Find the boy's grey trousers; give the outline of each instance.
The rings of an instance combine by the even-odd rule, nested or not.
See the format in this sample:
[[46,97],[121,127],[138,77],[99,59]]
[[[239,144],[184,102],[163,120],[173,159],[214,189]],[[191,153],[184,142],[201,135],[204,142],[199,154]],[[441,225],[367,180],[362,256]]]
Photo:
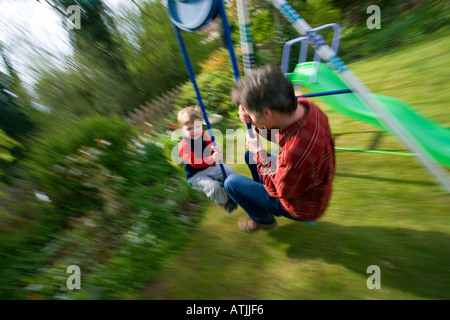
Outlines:
[[[223,205],[227,203],[228,199],[219,181],[218,180],[223,178],[222,172],[219,165],[207,168],[198,172],[187,181],[195,188],[203,192],[209,198],[215,200],[216,204]],[[232,168],[228,166],[224,165],[225,173],[226,171],[227,176],[234,172]]]

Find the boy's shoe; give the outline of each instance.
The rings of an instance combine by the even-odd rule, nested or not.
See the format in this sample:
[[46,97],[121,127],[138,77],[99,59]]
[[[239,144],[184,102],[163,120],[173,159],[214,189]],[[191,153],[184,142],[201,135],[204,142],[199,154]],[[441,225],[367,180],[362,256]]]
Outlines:
[[260,223],[248,218],[244,219],[241,219],[238,223],[239,229],[244,232],[250,233],[256,231],[260,229],[265,230],[269,230],[275,228],[277,225],[276,219],[274,222],[267,224]]
[[230,199],[229,198],[227,202],[224,206],[224,208],[230,215],[231,213],[231,212],[237,209],[238,205],[235,203]]

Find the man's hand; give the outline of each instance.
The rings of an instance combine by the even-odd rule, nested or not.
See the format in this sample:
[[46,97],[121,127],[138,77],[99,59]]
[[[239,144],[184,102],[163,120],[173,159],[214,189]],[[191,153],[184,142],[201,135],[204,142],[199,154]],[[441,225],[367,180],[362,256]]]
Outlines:
[[241,121],[245,123],[250,123],[251,125],[255,125],[254,124],[251,118],[245,110],[243,106],[241,105],[240,104],[238,113]]
[[254,134],[254,138],[251,138],[247,133],[247,140],[246,145],[249,151],[255,154],[259,151],[263,150],[262,147],[260,139],[258,134]]

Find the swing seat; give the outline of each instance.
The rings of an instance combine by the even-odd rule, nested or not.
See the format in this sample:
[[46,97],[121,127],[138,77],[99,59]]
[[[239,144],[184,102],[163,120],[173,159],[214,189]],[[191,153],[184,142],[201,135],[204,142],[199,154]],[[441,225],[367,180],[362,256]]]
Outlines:
[[173,24],[183,30],[190,32],[196,31],[214,20],[218,13],[219,9],[219,0],[205,0],[201,1],[183,0],[167,0],[169,16]]

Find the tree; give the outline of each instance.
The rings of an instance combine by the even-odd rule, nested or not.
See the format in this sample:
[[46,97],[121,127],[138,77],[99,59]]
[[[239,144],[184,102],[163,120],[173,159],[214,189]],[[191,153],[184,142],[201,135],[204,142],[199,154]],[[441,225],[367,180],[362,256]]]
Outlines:
[[[54,6],[60,14],[67,15],[66,11],[69,6],[74,5],[80,6],[81,20],[79,29],[75,28],[69,30],[70,40],[76,52],[89,52],[93,45],[100,49],[98,53],[109,65],[113,69],[119,70],[125,76],[127,76],[127,70],[120,42],[116,41],[115,36],[118,32],[112,14],[107,6],[100,0],[78,1],[80,0],[56,0]],[[66,20],[62,23],[66,26]]]
[[0,57],[6,67],[8,73],[0,72],[0,129],[4,131],[9,136],[15,139],[25,136],[32,130],[33,126],[26,113],[30,107],[29,100],[25,94],[21,84],[20,79],[15,71],[12,67],[3,51],[0,45]]
[[[44,72],[37,86],[40,99],[54,111],[68,113],[74,116],[87,115],[94,113],[107,114],[124,114],[188,79],[180,52],[166,9],[161,3],[154,1],[138,6],[141,10],[139,14],[130,11],[115,17],[102,2],[98,0],[93,4],[85,1],[80,2],[83,14],[80,30],[70,30],[74,54],[67,58],[67,65],[62,69],[52,69]],[[206,35],[182,32],[193,64],[197,71],[197,64],[208,56],[214,44],[201,44]],[[65,7],[77,1],[59,0],[56,7],[61,14],[65,13]],[[118,32],[116,24],[120,23],[122,33]]]
[[50,70],[42,71],[41,76],[36,85],[36,90],[42,103],[51,108],[52,112],[52,117],[67,118],[67,116],[76,117],[95,114],[109,115],[114,114],[122,114],[127,110],[122,102],[126,99],[130,99],[131,91],[127,84],[122,81],[115,71],[108,66],[106,61],[92,59],[92,55],[87,54],[83,55],[76,54],[72,57],[68,58],[68,63],[65,69]]
[[[15,158],[14,157],[10,151],[16,147],[21,147],[21,144],[7,136],[4,131],[0,130],[0,165],[7,163],[13,162]],[[1,176],[2,172],[0,169],[0,174]]]
[[[93,91],[101,91],[106,88],[110,89],[115,87],[116,94],[109,95],[108,103],[111,103],[112,97],[115,97],[111,104],[117,104],[121,106],[120,112],[123,113],[139,105],[134,98],[137,89],[126,63],[124,48],[125,44],[119,36],[114,18],[112,13],[102,0],[91,0],[87,1],[73,0],[54,0],[53,7],[62,15],[67,17],[67,8],[72,5],[77,5],[80,9],[81,17],[80,28],[69,29],[70,41],[74,49],[74,56],[71,60],[71,65],[79,69],[74,71],[86,72],[86,68],[91,69],[94,65],[94,70],[98,65],[98,72],[93,73],[106,73],[108,78],[98,79],[94,81],[106,81],[104,86],[99,82],[93,82],[94,80],[90,73],[84,80],[90,82],[88,87],[94,89]],[[101,103],[95,93],[90,93],[89,90],[82,90],[93,110],[105,109],[105,104],[98,106],[97,103]],[[66,26],[65,18],[62,25]]]
[[[174,34],[173,28],[167,13],[167,9],[158,1],[150,1],[141,6],[141,13],[139,17],[129,15],[127,18],[127,28],[131,33],[127,36],[134,39],[134,45],[126,47],[127,62],[138,84],[138,91],[142,93],[147,101],[170,89],[188,80],[188,76],[179,47]],[[207,58],[216,44],[216,42],[206,43],[207,34],[197,33],[191,33],[182,31],[182,36],[195,72],[199,71],[199,63]]]

